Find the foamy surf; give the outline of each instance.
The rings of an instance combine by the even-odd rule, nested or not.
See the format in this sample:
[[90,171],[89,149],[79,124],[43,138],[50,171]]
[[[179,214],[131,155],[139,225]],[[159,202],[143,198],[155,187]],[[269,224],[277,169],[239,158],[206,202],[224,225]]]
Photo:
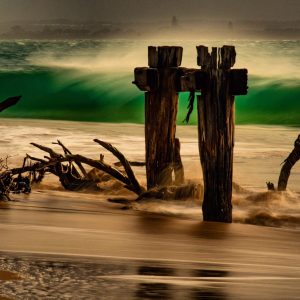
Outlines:
[[[295,138],[299,133],[299,129],[295,128],[279,126],[237,126],[234,166],[233,222],[298,229],[300,225],[300,203],[299,198],[300,166],[296,164],[292,171],[287,192],[280,193],[267,191],[265,181],[273,181],[276,185],[282,162],[290,152]],[[113,157],[104,151],[93,142],[93,138],[100,138],[109,142],[118,147],[131,161],[144,161],[145,152],[144,139],[144,130],[142,125],[126,124],[72,122],[60,121],[2,119],[1,126],[2,136],[0,157],[10,154],[9,162],[10,166],[20,166],[26,153],[42,157],[43,153],[31,146],[30,141],[54,147],[51,143],[59,139],[75,153],[98,159],[101,151],[105,154],[105,159],[110,163],[115,162]],[[61,186],[56,177],[48,176],[44,182],[34,188],[34,193],[23,200],[26,202],[28,198],[38,202],[39,197],[51,197],[55,202],[57,197],[66,199],[66,209],[68,205],[68,199],[88,199],[102,202],[109,198],[125,197],[133,200],[135,196],[127,192],[120,184],[112,181],[101,185],[102,191],[97,194],[87,192],[81,193],[73,193],[65,191]],[[184,201],[166,201],[151,199],[140,203],[131,203],[129,208],[138,211],[194,220],[201,220],[201,198],[197,201],[190,200]],[[182,145],[182,158],[185,169],[186,178],[202,185],[202,178],[200,162],[198,151],[197,130],[195,126],[178,126],[177,133]],[[142,185],[146,184],[144,167],[134,167],[134,170]],[[85,202],[76,201],[76,205],[71,209],[85,209]],[[118,209],[125,206],[115,204]],[[94,207],[86,210],[94,210]]]
[[[144,95],[132,84],[134,67],[148,66],[147,57],[147,45],[167,45],[171,41],[161,40],[144,41],[140,40],[105,40],[61,41],[0,41],[0,62],[1,66],[0,79],[2,86],[0,93],[0,98],[5,99],[9,96],[19,94],[23,95],[23,101],[16,106],[2,113],[1,116],[23,118],[35,118],[106,122],[119,122],[144,123]],[[179,40],[171,43],[184,47],[182,66],[196,68],[196,45],[201,44],[209,46],[221,46],[225,44],[234,44],[238,54],[235,68],[247,68],[249,72],[249,92],[247,96],[237,97],[236,106],[237,110],[236,121],[240,124],[256,124],[299,125],[299,102],[300,94],[299,41],[221,41],[201,40],[197,41]],[[178,124],[182,124],[187,112],[188,98],[188,93],[180,93]],[[197,113],[192,113],[191,118],[191,124],[197,124]]]

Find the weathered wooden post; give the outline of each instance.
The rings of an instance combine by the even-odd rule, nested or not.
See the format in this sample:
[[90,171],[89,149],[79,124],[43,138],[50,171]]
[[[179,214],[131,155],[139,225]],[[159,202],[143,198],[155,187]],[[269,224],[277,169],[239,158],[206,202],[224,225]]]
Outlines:
[[185,180],[183,164],[182,163],[180,151],[181,146],[180,141],[177,137],[175,140],[174,157],[174,170],[175,182],[174,180],[175,185],[179,185],[178,186],[183,184]]
[[234,136],[235,119],[234,118],[234,95],[247,95],[247,69],[231,69],[235,63],[236,54],[234,46],[224,46],[218,49],[213,47],[210,54],[208,48],[203,46],[197,46],[198,57],[197,62],[201,69],[184,77],[182,84],[202,93],[198,98],[198,129],[199,149],[203,174],[204,186],[204,198],[202,208],[204,221],[232,222],[232,182],[233,160]]
[[180,77],[182,74],[182,69],[177,67],[181,66],[183,47],[165,47],[148,47],[148,60],[149,68],[136,68],[134,72],[136,77],[134,82],[140,90],[145,91],[145,129],[146,151],[146,163],[147,181],[148,189],[158,186],[171,185],[174,159],[175,153],[175,144],[176,122],[178,107],[178,93],[180,85]]

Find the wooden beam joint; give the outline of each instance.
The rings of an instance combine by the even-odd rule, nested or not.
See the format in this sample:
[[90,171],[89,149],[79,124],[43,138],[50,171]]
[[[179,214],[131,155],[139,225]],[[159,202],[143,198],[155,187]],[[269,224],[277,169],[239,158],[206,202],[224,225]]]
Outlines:
[[142,91],[148,91],[146,92],[158,90],[159,85],[159,77],[158,70],[154,68],[140,67],[134,69],[134,79],[133,84],[134,84]]

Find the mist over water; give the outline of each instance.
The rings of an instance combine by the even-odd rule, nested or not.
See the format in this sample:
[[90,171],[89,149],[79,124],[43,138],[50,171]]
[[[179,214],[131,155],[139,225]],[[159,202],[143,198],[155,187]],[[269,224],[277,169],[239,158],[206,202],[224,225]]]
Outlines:
[[[22,102],[1,115],[5,117],[37,118],[88,121],[144,123],[144,94],[131,84],[133,77],[133,68],[140,66],[147,66],[147,45],[180,45],[184,47],[184,53],[182,66],[189,67],[196,67],[196,44],[203,44],[209,46],[221,46],[225,44],[232,44],[236,46],[237,52],[237,59],[236,68],[247,68],[249,72],[249,92],[247,96],[237,97],[236,105],[237,111],[236,118],[238,124],[273,124],[300,125],[299,109],[300,87],[300,41],[165,41],[103,40],[72,41],[0,41],[0,75],[1,89],[0,94],[1,100],[13,95],[22,94],[23,98]],[[187,93],[180,93],[178,123],[181,124],[185,116],[188,97]],[[194,112],[191,119],[191,124],[196,124],[196,113]]]

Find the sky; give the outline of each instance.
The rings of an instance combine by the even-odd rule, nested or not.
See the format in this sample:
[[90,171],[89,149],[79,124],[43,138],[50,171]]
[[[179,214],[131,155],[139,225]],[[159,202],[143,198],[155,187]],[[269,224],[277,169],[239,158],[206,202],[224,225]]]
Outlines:
[[169,19],[173,15],[185,20],[190,19],[229,20],[266,20],[291,21],[300,19],[300,0],[0,0],[0,21],[55,19],[64,18],[75,20],[92,20],[122,22],[150,21]]

